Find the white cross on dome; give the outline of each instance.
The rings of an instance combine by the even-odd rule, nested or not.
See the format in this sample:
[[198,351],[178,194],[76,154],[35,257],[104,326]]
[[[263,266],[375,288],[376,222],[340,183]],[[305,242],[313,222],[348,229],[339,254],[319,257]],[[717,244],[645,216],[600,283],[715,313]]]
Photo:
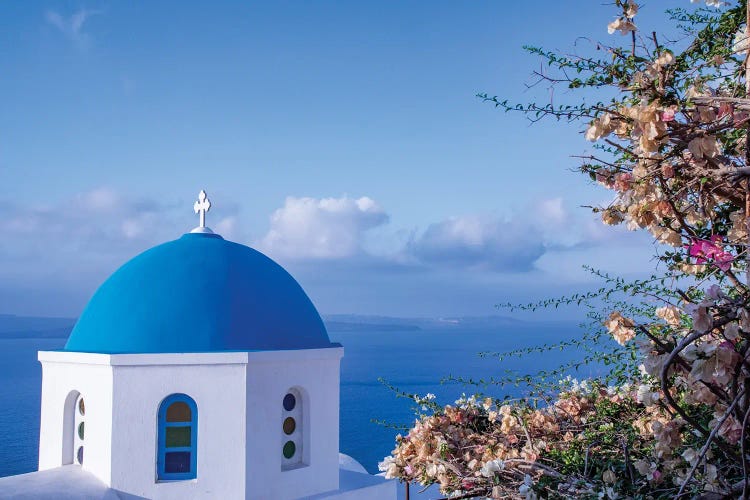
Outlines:
[[193,229],[190,233],[213,233],[213,231],[205,225],[205,216],[211,207],[211,203],[207,196],[205,190],[201,190],[198,196],[198,200],[194,204],[194,210],[196,214],[199,214],[199,226]]

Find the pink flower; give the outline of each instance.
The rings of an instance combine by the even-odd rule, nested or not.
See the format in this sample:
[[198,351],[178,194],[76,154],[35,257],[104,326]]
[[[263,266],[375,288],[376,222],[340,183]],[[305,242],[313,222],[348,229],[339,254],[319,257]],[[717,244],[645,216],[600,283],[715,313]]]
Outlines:
[[727,252],[723,251],[719,251],[714,254],[714,264],[721,270],[725,272],[728,271],[731,267],[734,257],[733,255]]
[[732,104],[726,102],[722,102],[719,108],[718,118],[720,119],[724,116],[733,116],[734,109],[733,108]]
[[669,122],[674,121],[675,117],[675,110],[673,109],[669,109],[664,111],[661,113],[661,121],[664,122]]
[[694,239],[692,243],[687,246],[689,255],[696,258],[696,264],[702,264],[707,262],[712,259],[715,266],[724,272],[728,271],[731,267],[734,257],[731,253],[725,251],[718,244],[724,239],[719,235],[712,235],[710,240]]
[[629,190],[632,186],[633,179],[633,175],[628,172],[623,172],[615,175],[614,186],[615,190],[623,192]]

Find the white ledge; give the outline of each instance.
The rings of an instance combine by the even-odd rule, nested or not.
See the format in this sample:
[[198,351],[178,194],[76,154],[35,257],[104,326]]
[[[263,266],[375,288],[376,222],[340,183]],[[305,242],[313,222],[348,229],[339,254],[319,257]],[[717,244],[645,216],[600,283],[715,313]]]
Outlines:
[[38,358],[40,362],[84,364],[114,366],[178,365],[217,365],[259,363],[273,363],[285,361],[303,361],[308,360],[341,358],[343,354],[343,347],[330,347],[332,348],[288,350],[239,352],[240,351],[196,353],[152,353],[130,354],[110,354],[67,351],[38,351]]

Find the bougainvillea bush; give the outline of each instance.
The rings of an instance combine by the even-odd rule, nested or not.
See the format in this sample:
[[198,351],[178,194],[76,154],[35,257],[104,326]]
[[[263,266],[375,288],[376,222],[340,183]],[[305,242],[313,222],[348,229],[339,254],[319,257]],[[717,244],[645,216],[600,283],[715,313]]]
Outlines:
[[[610,204],[593,208],[604,223],[650,232],[662,274],[631,285],[614,279],[614,288],[633,297],[630,301],[604,301],[615,306],[598,317],[614,349],[606,352],[616,369],[601,380],[578,381],[567,378],[524,400],[504,401],[481,397],[463,398],[443,408],[429,398],[413,398],[426,409],[380,465],[388,477],[425,485],[437,483],[445,495],[457,498],[483,497],[498,498],[721,498],[750,497],[750,287],[748,281],[748,219],[750,204],[750,113],[747,21],[750,17],[746,2],[685,1],[685,8],[666,11],[671,24],[662,34],[637,24],[639,6],[633,1],[615,0],[613,19],[603,20],[610,38],[592,43],[588,54],[560,54],[532,46],[526,49],[546,62],[547,71],[536,73],[537,82],[584,92],[578,104],[516,104],[483,94],[479,97],[503,110],[523,112],[533,120],[552,118],[578,123],[593,152],[581,155],[580,172],[614,193]],[[610,294],[602,291],[577,299],[578,303]]]

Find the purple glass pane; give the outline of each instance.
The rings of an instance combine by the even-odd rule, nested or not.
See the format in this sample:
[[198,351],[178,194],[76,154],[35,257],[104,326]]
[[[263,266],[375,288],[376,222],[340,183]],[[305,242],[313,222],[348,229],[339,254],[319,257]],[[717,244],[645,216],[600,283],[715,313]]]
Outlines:
[[183,473],[190,472],[191,452],[170,452],[165,454],[165,473]]

